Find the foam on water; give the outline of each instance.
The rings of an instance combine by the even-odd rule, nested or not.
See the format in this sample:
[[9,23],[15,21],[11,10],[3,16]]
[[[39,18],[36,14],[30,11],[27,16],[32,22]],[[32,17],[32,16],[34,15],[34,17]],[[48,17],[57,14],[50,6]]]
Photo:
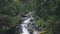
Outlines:
[[[30,34],[30,32],[28,30],[28,24],[34,23],[29,20],[35,19],[30,15],[29,17],[29,14],[26,14],[24,18],[23,17],[23,21],[21,25],[20,23],[22,29],[22,33],[19,34]],[[37,34],[35,30],[33,34]],[[33,30],[33,29],[32,28],[32,30]]]
[[22,27],[22,33],[20,34],[30,34],[27,28],[26,28],[30,22],[29,20],[31,20],[31,18],[26,17],[27,19],[23,21],[21,25]]

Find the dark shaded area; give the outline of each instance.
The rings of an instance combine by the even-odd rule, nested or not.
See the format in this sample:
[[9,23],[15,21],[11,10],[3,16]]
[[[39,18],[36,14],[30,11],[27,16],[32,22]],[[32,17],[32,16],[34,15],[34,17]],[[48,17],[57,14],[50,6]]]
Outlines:
[[1,31],[0,30],[0,34],[15,34],[15,27],[11,28],[9,30]]

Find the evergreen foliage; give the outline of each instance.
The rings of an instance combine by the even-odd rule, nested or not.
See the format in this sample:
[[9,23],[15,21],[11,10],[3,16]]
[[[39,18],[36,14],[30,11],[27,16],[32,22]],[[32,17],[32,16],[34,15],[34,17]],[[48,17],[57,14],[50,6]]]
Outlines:
[[24,13],[33,12],[35,12],[35,18],[34,16],[36,24],[41,25],[43,25],[46,31],[46,33],[44,34],[60,34],[60,0],[0,0],[0,31],[2,31],[10,29],[11,27],[15,27],[17,24],[21,23],[21,18]]

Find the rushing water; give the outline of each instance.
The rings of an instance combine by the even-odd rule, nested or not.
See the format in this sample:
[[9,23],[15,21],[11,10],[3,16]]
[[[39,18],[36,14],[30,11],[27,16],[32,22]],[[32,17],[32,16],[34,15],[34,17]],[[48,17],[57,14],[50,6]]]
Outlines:
[[[30,15],[29,14],[25,14],[24,17],[22,18],[23,19],[23,22],[20,24],[21,25],[22,33],[19,34],[37,34],[37,32],[35,28],[32,27],[33,25],[32,24],[34,23],[32,22],[34,18]],[[29,30],[29,29],[31,29]],[[32,30],[30,31],[30,30]]]

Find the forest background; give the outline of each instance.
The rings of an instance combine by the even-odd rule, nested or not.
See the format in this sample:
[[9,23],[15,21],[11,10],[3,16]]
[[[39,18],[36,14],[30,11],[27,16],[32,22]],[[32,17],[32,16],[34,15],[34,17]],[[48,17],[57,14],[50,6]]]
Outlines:
[[[35,17],[34,17],[37,24],[40,25],[42,24],[44,27],[46,31],[46,33],[44,34],[60,34],[60,0],[0,0],[0,32],[5,32],[6,30],[10,30],[15,27],[15,26],[21,22],[22,15],[25,13],[31,12],[35,12]],[[12,29],[12,31],[13,31],[13,30]]]

